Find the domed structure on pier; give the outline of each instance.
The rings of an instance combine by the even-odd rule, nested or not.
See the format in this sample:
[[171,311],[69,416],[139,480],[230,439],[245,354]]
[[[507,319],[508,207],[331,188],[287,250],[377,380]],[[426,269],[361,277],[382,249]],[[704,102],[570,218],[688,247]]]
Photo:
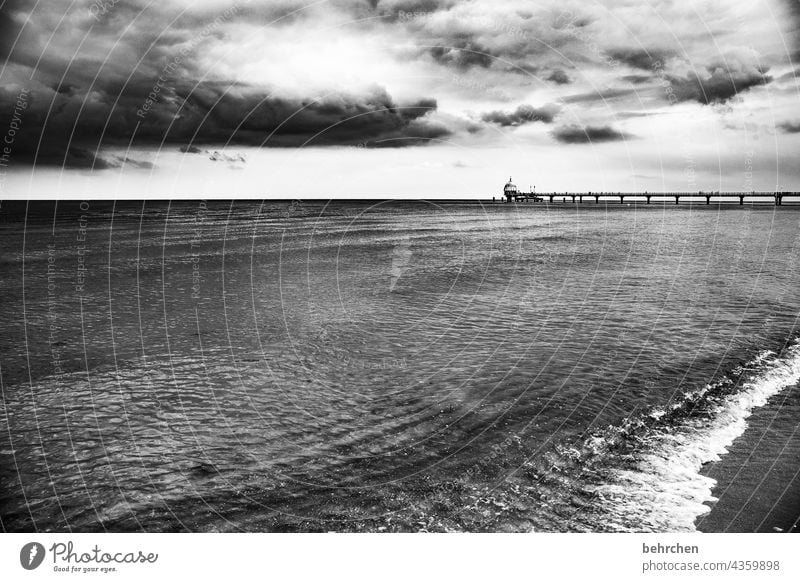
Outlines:
[[512,183],[511,176],[506,184],[505,184],[503,193],[506,198],[510,198],[514,197],[518,195],[518,191],[517,186]]

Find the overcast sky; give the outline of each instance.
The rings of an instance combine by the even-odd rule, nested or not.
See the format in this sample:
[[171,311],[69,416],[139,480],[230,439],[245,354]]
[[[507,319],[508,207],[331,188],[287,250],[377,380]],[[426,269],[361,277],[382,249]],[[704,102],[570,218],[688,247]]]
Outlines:
[[489,197],[499,195],[509,174],[523,188],[534,185],[538,191],[567,190],[800,190],[800,89],[796,75],[800,14],[797,0],[530,1],[526,0],[159,0],[0,1],[0,134],[9,149],[0,184],[2,197],[328,197]]

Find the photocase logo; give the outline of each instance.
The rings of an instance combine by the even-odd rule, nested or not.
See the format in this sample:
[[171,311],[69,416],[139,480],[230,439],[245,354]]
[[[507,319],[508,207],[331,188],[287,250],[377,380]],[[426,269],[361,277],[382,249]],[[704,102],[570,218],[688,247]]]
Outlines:
[[23,568],[27,570],[33,570],[40,566],[45,557],[45,549],[42,544],[35,542],[30,542],[23,546],[20,553],[20,562]]

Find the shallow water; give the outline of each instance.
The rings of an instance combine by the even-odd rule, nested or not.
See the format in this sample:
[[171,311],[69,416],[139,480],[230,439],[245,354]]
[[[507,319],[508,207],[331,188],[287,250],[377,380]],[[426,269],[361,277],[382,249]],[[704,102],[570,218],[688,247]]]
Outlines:
[[[3,398],[0,420],[0,514],[6,530],[489,530],[642,530],[727,529],[731,522],[710,513],[732,443],[747,450],[748,421],[797,383],[798,256],[800,213],[790,206],[729,208],[455,205],[424,203],[187,202],[171,203],[70,203],[0,206],[0,303],[5,326],[0,343]],[[782,414],[768,422],[778,441],[794,443],[795,414]],[[744,500],[756,485],[734,477],[726,489]]]

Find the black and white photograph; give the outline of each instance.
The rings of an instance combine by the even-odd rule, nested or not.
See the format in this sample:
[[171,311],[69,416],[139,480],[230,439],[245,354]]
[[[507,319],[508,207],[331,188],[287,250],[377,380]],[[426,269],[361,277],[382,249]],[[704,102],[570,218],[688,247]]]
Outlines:
[[[800,525],[800,5],[796,0],[557,0],[0,0],[0,529],[13,557],[0,560],[4,579],[16,580],[41,564],[51,573],[74,572],[148,576],[159,566],[144,549],[150,534],[205,533],[235,548],[237,534],[287,534],[288,542],[327,532],[390,545],[399,532],[436,543],[454,533],[492,534],[481,543],[496,544],[510,533],[549,534],[611,534],[612,544],[648,533],[628,557],[635,574],[665,574],[649,554],[698,553],[685,539],[740,544],[724,564],[694,568],[776,581],[791,571],[788,553],[748,560],[739,534],[793,533]],[[140,540],[110,554],[87,540]],[[761,535],[746,543],[770,547]]]

